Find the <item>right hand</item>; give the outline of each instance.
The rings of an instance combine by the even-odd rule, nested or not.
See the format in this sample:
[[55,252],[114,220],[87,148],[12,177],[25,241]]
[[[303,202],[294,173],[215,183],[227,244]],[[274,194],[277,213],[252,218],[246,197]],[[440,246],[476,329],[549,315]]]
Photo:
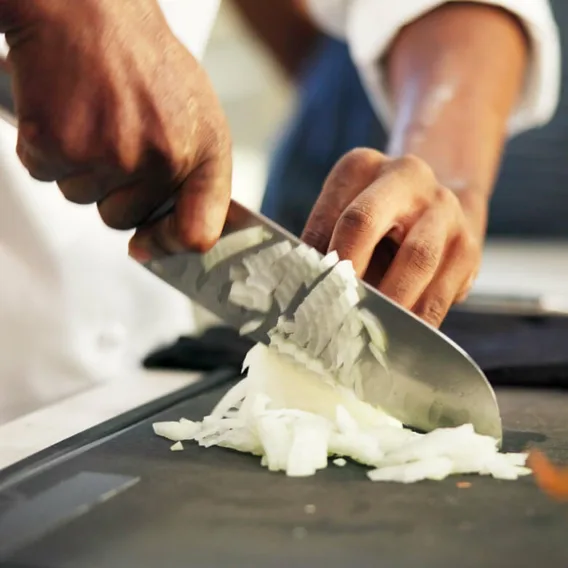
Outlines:
[[[131,254],[142,261],[159,254],[180,252],[187,249],[208,250],[220,236],[230,201],[231,163],[231,144],[226,120],[205,72],[170,30],[156,0],[20,0],[16,1],[0,0],[0,31],[6,33],[19,129],[17,151],[22,162],[34,178],[44,181],[55,181],[68,201],[84,204],[97,203],[102,220],[112,228],[125,230],[139,228],[131,243]],[[171,198],[175,198],[175,207],[172,213],[150,226],[144,225],[148,218]]]

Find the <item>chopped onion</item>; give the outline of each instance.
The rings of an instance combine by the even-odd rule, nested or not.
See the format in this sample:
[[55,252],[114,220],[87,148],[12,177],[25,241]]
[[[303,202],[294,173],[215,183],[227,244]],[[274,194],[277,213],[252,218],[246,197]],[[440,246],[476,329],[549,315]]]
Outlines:
[[431,458],[407,464],[394,466],[390,466],[369,471],[367,475],[371,481],[392,481],[404,483],[412,483],[423,480],[442,480],[452,473],[452,469],[453,465],[451,459],[444,457],[433,457]]
[[243,307],[249,310],[265,313],[269,312],[272,305],[272,297],[270,293],[267,293],[263,290],[241,281],[235,281],[232,285],[229,294],[229,299],[232,303]]
[[202,428],[200,423],[183,419],[183,421],[175,422],[176,421],[166,422],[157,422],[153,424],[153,429],[155,434],[174,442],[189,440],[193,440]]
[[209,417],[213,419],[220,419],[226,416],[228,411],[239,406],[243,399],[247,396],[248,378],[245,378],[240,381],[229,390],[217,404]]
[[386,335],[378,319],[367,309],[364,308],[359,311],[359,316],[369,335],[372,343],[381,351],[384,352],[387,350],[387,342]]
[[[229,300],[248,309],[266,313],[270,310],[275,299],[281,309],[287,308],[304,285],[308,293],[292,315],[286,312],[269,332],[270,346],[257,344],[247,354],[242,365],[248,376],[230,389],[213,410],[201,423],[184,420],[153,424],[155,434],[173,441],[193,440],[203,447],[217,446],[261,456],[261,466],[296,477],[309,476],[326,467],[330,456],[336,466],[344,467],[348,458],[374,469],[367,473],[370,480],[411,483],[423,480],[441,480],[450,475],[478,473],[500,479],[514,479],[529,474],[525,454],[500,454],[496,439],[476,434],[471,424],[419,434],[407,428],[380,409],[364,402],[363,381],[378,367],[368,355],[372,355],[388,371],[388,341],[380,322],[368,309],[359,307],[359,285],[350,261],[340,261],[336,252],[322,257],[304,244],[294,248],[288,242],[279,242],[245,257],[240,266],[230,267],[231,288]],[[251,333],[265,321],[259,317],[242,325],[241,334]],[[246,239],[233,236],[223,250],[236,251]],[[221,261],[213,254],[203,264],[210,268]],[[171,451],[180,449],[175,443]]]
[[327,467],[328,446],[329,432],[325,427],[322,427],[312,421],[307,420],[303,422],[300,420],[295,423],[292,443],[289,449],[286,471],[288,476],[301,477],[313,475],[317,470]]
[[172,451],[181,451],[184,449],[183,445],[181,441],[179,441],[175,443],[170,447],[171,452]]
[[235,232],[222,237],[211,250],[203,254],[201,258],[202,265],[205,271],[208,272],[221,262],[249,248],[260,244],[272,238],[272,234],[261,226],[256,226],[250,228]]
[[265,320],[259,319],[253,319],[243,324],[239,330],[239,333],[241,336],[250,334],[260,328],[263,324]]
[[244,282],[248,278],[249,274],[247,270],[244,266],[240,265],[231,265],[229,271],[229,279],[233,282],[239,281]]

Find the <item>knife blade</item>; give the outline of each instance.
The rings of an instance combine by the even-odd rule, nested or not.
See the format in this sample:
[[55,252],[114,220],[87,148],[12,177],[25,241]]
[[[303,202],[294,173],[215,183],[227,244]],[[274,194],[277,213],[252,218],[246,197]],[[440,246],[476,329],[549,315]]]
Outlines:
[[[364,400],[379,405],[386,411],[407,425],[423,431],[472,423],[477,432],[502,440],[501,420],[495,394],[482,371],[462,349],[445,336],[359,279],[358,288],[360,300],[358,307],[367,309],[378,318],[385,332],[388,343],[388,374],[383,369],[375,358],[365,354],[363,388]],[[207,253],[186,253],[155,259],[145,265],[147,269],[236,329],[241,329],[247,322],[261,318],[265,322],[247,335],[255,341],[269,344],[268,330],[274,327],[282,314],[275,301],[267,314],[237,306],[230,301],[231,267],[239,264],[243,257],[287,240],[295,248],[301,241],[275,223],[233,201],[231,205],[220,242]],[[224,238],[249,230],[257,231],[262,238],[225,258],[217,247],[222,246]],[[290,308],[292,312],[311,289],[305,288]]]

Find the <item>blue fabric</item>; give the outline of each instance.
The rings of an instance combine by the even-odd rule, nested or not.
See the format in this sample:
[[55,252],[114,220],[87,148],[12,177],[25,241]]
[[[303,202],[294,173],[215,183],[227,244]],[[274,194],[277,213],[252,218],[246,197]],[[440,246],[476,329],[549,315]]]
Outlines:
[[[297,106],[288,127],[281,137],[271,165],[262,211],[294,233],[300,234],[327,174],[339,158],[351,149],[363,146],[384,150],[387,138],[371,107],[344,43],[326,38],[307,66],[300,82]],[[559,109],[553,121],[546,127],[523,134],[509,143],[491,205],[489,234],[516,236],[568,237],[568,95],[563,87]],[[568,41],[564,30],[568,30],[568,1],[552,0],[551,4],[561,31],[563,53],[568,54]],[[568,75],[568,56],[563,59],[564,87]]]
[[338,159],[352,148],[363,146],[384,148],[386,136],[369,103],[345,45],[332,39],[326,39],[310,61],[300,82],[297,107],[287,128],[281,137],[270,168],[266,192],[262,208],[263,213],[275,220],[296,234],[300,233],[328,173]]

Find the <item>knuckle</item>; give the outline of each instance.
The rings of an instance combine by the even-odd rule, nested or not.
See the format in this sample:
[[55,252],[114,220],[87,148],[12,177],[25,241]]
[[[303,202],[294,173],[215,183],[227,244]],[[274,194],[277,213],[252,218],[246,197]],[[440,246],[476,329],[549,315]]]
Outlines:
[[356,148],[343,155],[332,170],[327,181],[333,181],[337,183],[353,183],[359,180],[374,177],[380,164],[388,159],[378,151],[368,148]]
[[64,180],[57,183],[60,190],[66,200],[76,204],[83,205],[94,203],[97,199],[92,199],[88,192],[86,192],[79,186],[75,182],[68,180]]
[[438,256],[431,243],[424,240],[415,240],[407,244],[409,251],[409,263],[412,268],[419,273],[428,274],[432,273],[436,270],[438,263]]
[[438,327],[444,319],[449,309],[450,304],[444,296],[440,295],[435,295],[427,300],[424,306],[418,315],[433,326]]
[[338,223],[342,231],[346,232],[367,233],[372,230],[375,224],[375,219],[370,206],[360,202],[359,204],[350,206],[345,210]]
[[456,211],[461,210],[459,199],[455,193],[449,189],[443,186],[438,186],[435,193],[435,198],[438,204],[443,207],[447,209],[452,209]]
[[455,303],[458,304],[465,302],[469,295],[471,291],[471,285],[466,285],[457,295],[455,299]]
[[427,162],[420,158],[412,154],[406,154],[397,160],[397,162],[402,168],[407,169],[420,179],[431,183],[436,177],[433,170]]
[[477,239],[466,230],[462,230],[454,237],[454,247],[453,252],[456,258],[462,260],[464,267],[473,272],[475,271],[481,260],[482,251],[481,246]]
[[319,251],[319,252],[324,253],[327,246],[329,240],[327,236],[321,231],[315,228],[307,226],[304,230],[302,234],[302,239],[305,243]]

